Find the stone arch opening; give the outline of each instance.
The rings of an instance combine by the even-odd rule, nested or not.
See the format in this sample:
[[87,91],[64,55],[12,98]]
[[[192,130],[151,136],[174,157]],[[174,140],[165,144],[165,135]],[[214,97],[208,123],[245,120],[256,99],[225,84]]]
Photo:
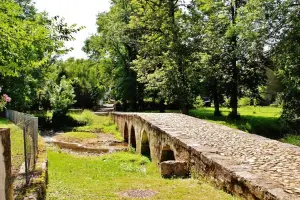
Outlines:
[[135,130],[133,126],[131,126],[130,141],[130,145],[134,148],[136,148],[136,137]]
[[141,154],[149,158],[151,158],[151,154],[149,142],[149,139],[146,131],[143,131],[142,137],[141,148]]
[[171,146],[166,145],[168,146],[165,146],[162,150],[160,162],[168,161],[172,160],[176,160],[175,159],[174,151],[169,147]]
[[124,142],[127,143],[128,143],[128,129],[127,122],[125,122],[124,129],[124,133],[123,134],[124,138]]

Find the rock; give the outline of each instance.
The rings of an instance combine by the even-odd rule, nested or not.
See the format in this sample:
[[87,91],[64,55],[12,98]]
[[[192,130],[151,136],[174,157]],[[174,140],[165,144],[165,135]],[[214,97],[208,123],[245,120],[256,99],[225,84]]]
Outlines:
[[183,161],[177,161],[171,160],[169,161],[165,161],[160,163],[160,167],[161,175],[166,178],[179,177],[188,177],[189,175],[189,171],[187,162]]

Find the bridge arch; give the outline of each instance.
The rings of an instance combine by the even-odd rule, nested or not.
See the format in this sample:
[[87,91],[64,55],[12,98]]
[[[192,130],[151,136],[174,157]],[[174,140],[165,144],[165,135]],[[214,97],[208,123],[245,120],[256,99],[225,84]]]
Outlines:
[[130,145],[134,148],[136,149],[136,138],[135,129],[133,125],[132,124],[130,131]]
[[124,138],[124,142],[127,143],[128,143],[128,127],[127,122],[125,122],[123,136]]
[[168,161],[171,160],[175,160],[175,157],[174,152],[170,147],[169,145],[165,145],[162,150],[161,155],[160,162]]
[[144,129],[144,131],[142,131],[142,135],[141,138],[142,136],[141,145],[141,154],[149,158],[151,158],[151,154],[150,147],[149,138],[147,133]]

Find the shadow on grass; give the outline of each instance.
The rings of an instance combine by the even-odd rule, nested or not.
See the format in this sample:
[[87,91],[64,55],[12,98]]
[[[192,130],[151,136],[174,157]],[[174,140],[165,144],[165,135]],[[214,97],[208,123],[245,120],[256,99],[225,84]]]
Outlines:
[[[69,116],[60,117],[59,119],[52,120],[52,118],[48,116],[44,116],[40,115],[38,116],[39,120],[39,129],[44,131],[50,131],[51,130],[55,132],[56,131],[71,131],[76,127],[82,126],[86,124],[84,124],[76,120]],[[48,133],[50,132],[46,132]]]
[[214,116],[214,114],[213,110],[209,110],[201,109],[199,110],[192,110],[190,111],[190,115],[198,118],[216,122],[216,123],[224,125],[254,134],[260,135],[268,138],[275,139],[279,139],[283,137],[283,136],[280,132],[280,127],[279,118],[275,117],[263,116],[242,115],[240,120],[232,120],[227,117],[229,113],[229,111],[224,111],[222,112],[223,116]]

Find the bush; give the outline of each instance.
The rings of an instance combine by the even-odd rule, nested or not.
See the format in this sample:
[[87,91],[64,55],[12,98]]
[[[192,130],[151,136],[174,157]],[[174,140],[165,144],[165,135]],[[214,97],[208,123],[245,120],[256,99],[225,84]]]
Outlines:
[[250,106],[251,100],[250,98],[246,97],[239,99],[238,104],[239,107],[248,106]]
[[201,96],[198,96],[195,101],[193,105],[194,107],[198,109],[198,108],[202,108],[204,105],[203,98],[202,100]]
[[51,106],[53,110],[53,115],[52,119],[58,118],[65,117],[71,105],[73,105],[75,102],[74,98],[75,96],[74,94],[74,90],[70,82],[66,80],[64,76],[61,79],[60,84],[58,85],[55,84],[50,87],[50,100]]

